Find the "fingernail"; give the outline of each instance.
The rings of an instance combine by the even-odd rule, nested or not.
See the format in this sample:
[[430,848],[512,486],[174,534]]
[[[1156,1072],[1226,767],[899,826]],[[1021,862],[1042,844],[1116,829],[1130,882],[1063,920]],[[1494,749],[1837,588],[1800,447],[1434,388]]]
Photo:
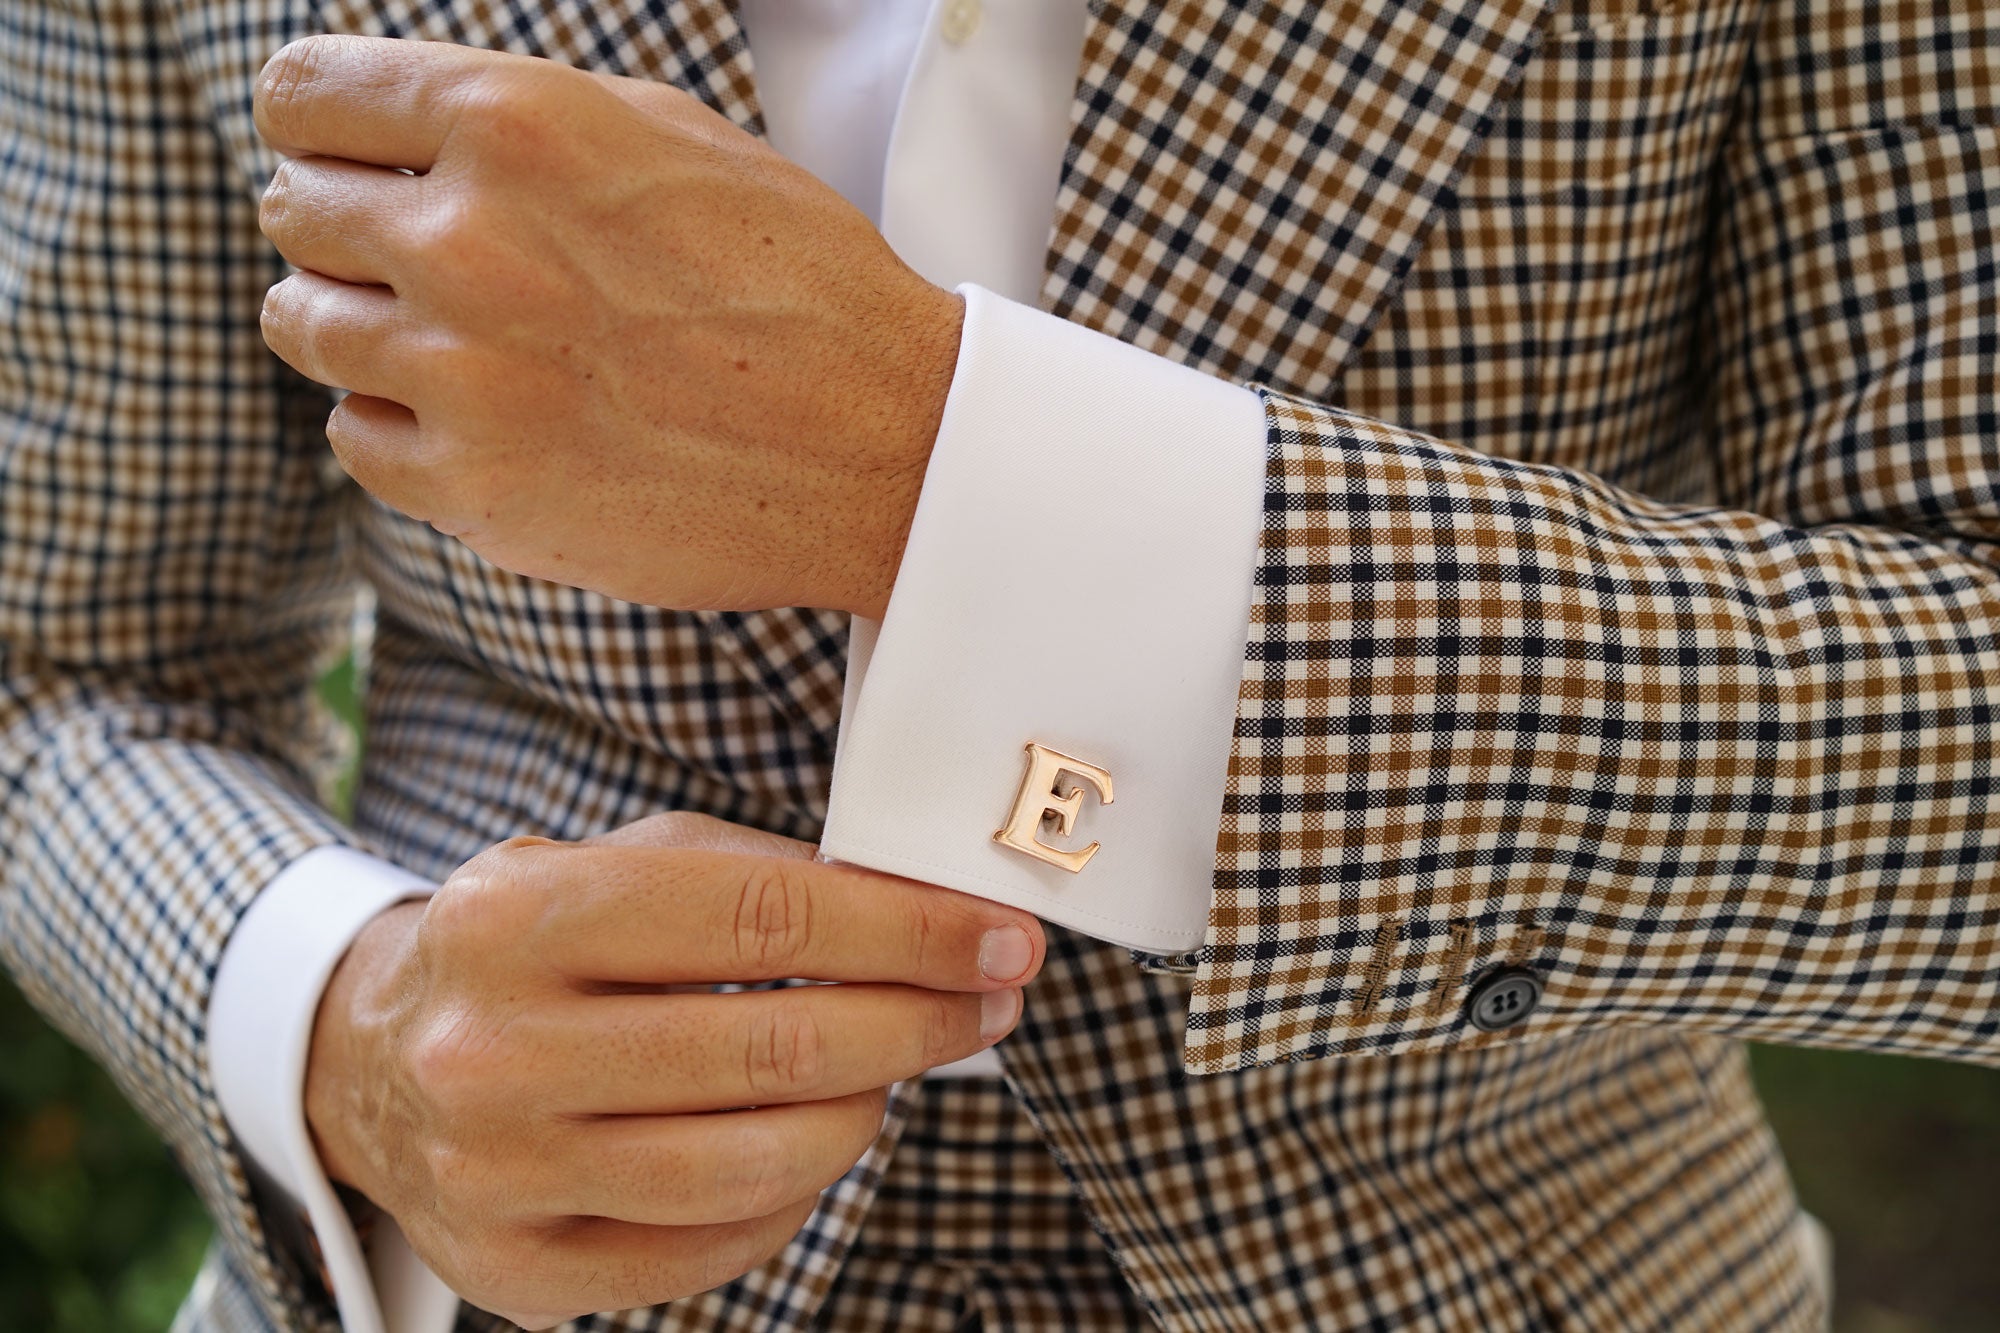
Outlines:
[[1010,924],[990,930],[983,937],[979,953],[979,967],[983,976],[991,980],[1005,982],[1018,978],[1027,970],[1033,958],[1033,945],[1027,933],[1020,926]]
[[1010,989],[988,993],[982,998],[980,1032],[983,1041],[990,1043],[1005,1035],[1015,1024],[1021,1009],[1021,995],[1018,990]]

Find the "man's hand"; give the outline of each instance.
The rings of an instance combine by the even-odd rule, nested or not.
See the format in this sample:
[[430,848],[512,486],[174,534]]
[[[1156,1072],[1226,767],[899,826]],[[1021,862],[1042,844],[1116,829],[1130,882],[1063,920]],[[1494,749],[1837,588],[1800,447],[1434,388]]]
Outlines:
[[[1044,945],[1032,916],[957,893],[812,861],[809,846],[697,816],[669,814],[580,845],[516,839],[467,862],[428,903],[394,909],[371,923],[336,971],[317,1016],[306,1083],[307,1116],[328,1172],[386,1209],[433,1270],[469,1301],[532,1328],[591,1312],[652,1304],[716,1287],[773,1256],[810,1216],[817,1195],[859,1160],[880,1131],[888,1084],[980,1050],[1012,1028]],[[849,983],[715,994],[708,985],[789,977]]]
[[903,266],[867,221],[831,189],[681,92],[663,84],[591,74],[540,60],[435,43],[319,36],[290,44],[271,58],[255,88],[256,125],[287,158],[263,198],[263,230],[301,273],[276,284],[265,301],[264,334],[277,354],[310,378],[351,391],[327,423],[342,464],[370,491],[512,570],[671,609],[751,609],[804,604],[880,616],[887,603],[956,361],[962,302]]

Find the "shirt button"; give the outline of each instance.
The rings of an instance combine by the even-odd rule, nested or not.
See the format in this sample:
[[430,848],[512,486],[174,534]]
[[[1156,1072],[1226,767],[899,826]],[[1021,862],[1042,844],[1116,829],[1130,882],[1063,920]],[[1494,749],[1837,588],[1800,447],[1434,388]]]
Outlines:
[[1536,1008],[1543,993],[1543,982],[1534,972],[1521,968],[1503,967],[1490,973],[1476,984],[1467,1001],[1466,1007],[1469,1018],[1474,1027],[1482,1031],[1497,1031],[1512,1027],[1526,1020]]
[[971,38],[979,26],[982,16],[981,0],[948,0],[941,18],[940,34],[945,41],[954,46],[962,45]]

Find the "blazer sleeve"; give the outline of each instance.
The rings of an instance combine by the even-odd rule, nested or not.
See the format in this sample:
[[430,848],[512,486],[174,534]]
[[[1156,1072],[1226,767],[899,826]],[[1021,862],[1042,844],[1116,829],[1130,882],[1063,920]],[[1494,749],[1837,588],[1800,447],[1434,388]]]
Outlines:
[[348,839],[313,795],[334,735],[313,699],[316,675],[347,634],[355,593],[341,535],[344,494],[319,435],[328,402],[285,374],[258,334],[262,292],[283,270],[255,226],[255,185],[231,168],[151,6],[25,4],[0,23],[0,121],[10,126],[0,176],[0,956],[33,1004],[103,1064],[165,1138],[214,1214],[226,1253],[280,1327],[325,1327],[333,1316],[309,1264],[268,1238],[286,1219],[253,1206],[250,1170],[226,1127],[208,1068],[206,1017],[211,979],[237,920],[260,889],[308,849]]
[[[2000,83],[1978,6],[1889,33],[1874,7],[1772,5],[1752,53],[1735,126],[1719,151],[1697,396],[1705,406],[1683,442],[1687,466],[1715,470],[1720,508],[1663,507],[1577,472],[1504,461],[1327,406],[1267,393],[1268,453],[1262,544],[1218,850],[1215,904],[1198,964],[1185,1055],[1189,1069],[1210,1073],[1291,1058],[1492,1045],[1625,1024],[1672,1025],[1771,1041],[1916,1052],[2000,1064],[2000,799],[1995,772],[2000,666]],[[1467,1003],[1508,968],[1542,984],[1515,1024],[1482,1031]]]

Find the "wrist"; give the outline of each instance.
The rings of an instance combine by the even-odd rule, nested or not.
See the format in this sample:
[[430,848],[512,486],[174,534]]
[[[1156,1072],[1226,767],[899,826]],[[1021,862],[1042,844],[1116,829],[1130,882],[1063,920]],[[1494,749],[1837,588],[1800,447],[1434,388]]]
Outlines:
[[375,1075],[394,1032],[408,966],[415,956],[416,936],[427,905],[422,901],[399,904],[377,915],[356,937],[329,980],[316,1013],[307,1063],[304,1097],[307,1125],[323,1169],[332,1181],[361,1191],[379,1204],[385,1105],[389,1082]]
[[853,594],[840,608],[877,621],[883,617],[899,568],[955,372],[964,317],[964,301],[957,293],[925,283],[922,298],[895,342],[890,359],[901,387],[898,438],[890,449],[891,464],[882,469],[880,502],[870,507],[877,526],[860,545],[863,555],[852,575]]

